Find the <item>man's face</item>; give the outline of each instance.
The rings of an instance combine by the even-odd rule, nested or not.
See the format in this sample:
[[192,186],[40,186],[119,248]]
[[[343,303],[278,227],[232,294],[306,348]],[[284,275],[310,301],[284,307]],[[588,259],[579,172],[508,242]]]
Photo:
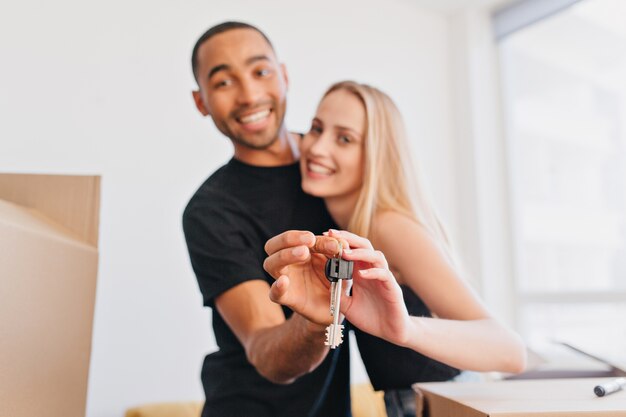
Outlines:
[[199,91],[194,92],[194,99],[199,110],[204,115],[210,115],[219,130],[234,141],[235,146],[240,145],[254,149],[265,149],[276,141],[283,122],[286,106],[287,77],[283,66],[278,63],[274,52],[262,35],[251,29],[234,29],[214,36],[200,46],[197,57],[197,72]]

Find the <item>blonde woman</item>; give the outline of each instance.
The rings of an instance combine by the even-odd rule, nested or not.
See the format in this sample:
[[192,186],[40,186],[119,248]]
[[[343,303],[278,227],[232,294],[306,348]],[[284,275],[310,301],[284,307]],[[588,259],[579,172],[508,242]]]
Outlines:
[[[346,240],[353,249],[343,254],[345,259],[356,261],[352,296],[342,301],[342,312],[355,328],[359,348],[372,383],[377,390],[385,390],[385,399],[389,416],[415,415],[414,400],[410,385],[415,382],[451,379],[457,374],[456,368],[464,370],[518,372],[525,367],[525,348],[519,337],[494,319],[459,274],[451,255],[448,239],[432,207],[413,174],[403,122],[396,106],[386,94],[368,85],[347,81],[332,85],[321,100],[309,132],[302,138],[300,163],[303,191],[324,199],[329,212],[339,227],[347,232],[331,231],[328,236]],[[319,255],[314,251],[315,239],[307,232],[289,231],[267,242],[266,249],[270,255],[265,264],[267,270],[278,279],[272,289],[271,298],[295,310],[310,309],[308,317],[322,324],[322,315],[315,311],[315,305],[327,312],[327,291],[325,302],[321,292],[311,295],[311,274],[321,277],[319,263],[311,263],[317,270],[308,272],[309,295],[297,297],[303,264]]]

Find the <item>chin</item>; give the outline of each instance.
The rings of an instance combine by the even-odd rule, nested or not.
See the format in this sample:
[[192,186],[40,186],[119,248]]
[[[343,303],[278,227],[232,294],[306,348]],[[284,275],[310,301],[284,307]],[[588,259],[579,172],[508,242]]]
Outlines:
[[252,149],[259,150],[264,150],[272,146],[278,139],[278,134],[274,132],[270,132],[268,133],[264,132],[255,136],[243,137],[242,138],[241,142],[248,147]]
[[301,187],[305,193],[316,197],[324,198],[328,194],[323,192],[323,190],[320,190],[319,187],[311,186],[310,184],[306,183],[302,183]]

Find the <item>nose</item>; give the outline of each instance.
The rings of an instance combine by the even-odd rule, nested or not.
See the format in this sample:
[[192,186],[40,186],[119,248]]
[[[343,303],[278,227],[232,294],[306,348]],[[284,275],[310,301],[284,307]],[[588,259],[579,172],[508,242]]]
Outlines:
[[258,101],[262,94],[262,90],[260,85],[255,80],[249,79],[243,79],[240,83],[238,98],[238,103],[241,105],[252,105]]
[[308,149],[308,153],[313,156],[328,156],[331,151],[330,146],[331,142],[330,138],[330,134],[326,132],[322,132],[321,134],[313,139]]

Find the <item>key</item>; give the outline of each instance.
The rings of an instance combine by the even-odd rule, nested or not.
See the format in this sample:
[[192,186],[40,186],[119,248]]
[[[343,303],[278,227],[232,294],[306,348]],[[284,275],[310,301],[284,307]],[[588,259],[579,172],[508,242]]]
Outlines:
[[342,251],[341,242],[340,247],[337,257],[329,259],[326,264],[325,273],[326,277],[331,283],[330,313],[333,318],[333,323],[326,328],[326,339],[325,344],[333,350],[343,342],[343,330],[344,326],[339,324],[341,294],[343,285],[342,281],[348,279],[352,279],[353,262],[341,259]]
[[331,316],[333,316],[335,311],[335,292],[337,284],[337,281],[332,281],[331,283],[330,292],[331,296],[330,301],[330,312]]

